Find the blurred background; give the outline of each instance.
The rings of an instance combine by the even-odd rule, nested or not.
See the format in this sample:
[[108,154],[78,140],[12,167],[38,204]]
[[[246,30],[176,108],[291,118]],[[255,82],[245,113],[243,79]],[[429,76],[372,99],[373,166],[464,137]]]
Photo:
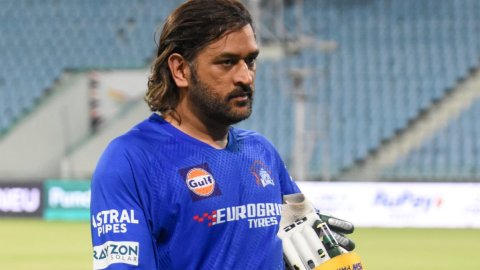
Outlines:
[[[261,132],[276,146],[292,174],[319,209],[334,213],[359,225],[358,251],[364,254],[368,269],[437,269],[480,268],[472,259],[475,239],[480,240],[480,75],[480,0],[243,0],[252,12],[261,50],[257,71],[254,114],[237,126]],[[97,160],[109,141],[151,114],[143,99],[161,25],[171,10],[184,1],[172,0],[0,0],[0,218],[0,238],[12,240],[12,249],[0,252],[0,269],[29,269],[43,265],[47,269],[91,269],[91,253],[88,224],[89,182]],[[457,261],[446,263],[440,252],[419,253],[423,258],[401,261],[392,266],[388,254],[374,256],[395,241],[403,252],[414,244],[410,241],[400,246],[399,234],[426,236],[438,229],[439,243],[429,237],[424,241],[436,244],[419,249],[431,251],[445,246],[446,255],[455,250],[460,254]],[[384,239],[387,243],[370,243],[376,238]],[[38,248],[26,253],[25,245]],[[53,241],[52,250],[44,247]],[[447,236],[453,236],[452,243],[446,241]],[[33,242],[42,235],[46,239]]]

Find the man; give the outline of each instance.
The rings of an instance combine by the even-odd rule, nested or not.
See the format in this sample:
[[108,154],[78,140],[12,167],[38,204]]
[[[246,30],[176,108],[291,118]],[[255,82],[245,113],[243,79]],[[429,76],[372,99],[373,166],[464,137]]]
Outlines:
[[283,269],[282,246],[277,234],[283,195],[300,192],[291,179],[278,153],[268,141],[257,133],[233,128],[231,125],[248,118],[252,111],[256,62],[259,52],[250,14],[240,2],[233,0],[191,0],[178,7],[167,19],[160,38],[157,56],[153,64],[146,100],[154,114],[125,134],[112,141],[102,156],[93,175],[91,211],[95,269]]

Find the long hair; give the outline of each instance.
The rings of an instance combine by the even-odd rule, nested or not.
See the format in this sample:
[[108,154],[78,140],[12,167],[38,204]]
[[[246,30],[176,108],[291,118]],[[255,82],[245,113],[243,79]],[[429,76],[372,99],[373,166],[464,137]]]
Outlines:
[[151,67],[151,73],[148,82],[148,88],[145,99],[151,110],[155,112],[165,113],[170,111],[174,111],[179,101],[179,92],[170,72],[168,64],[168,59],[171,54],[176,53],[180,54],[191,64],[199,52],[208,45],[230,32],[238,30],[247,25],[253,26],[251,15],[244,5],[240,2],[236,0],[190,0],[181,5],[175,10],[170,15],[165,22],[159,41],[157,55]]

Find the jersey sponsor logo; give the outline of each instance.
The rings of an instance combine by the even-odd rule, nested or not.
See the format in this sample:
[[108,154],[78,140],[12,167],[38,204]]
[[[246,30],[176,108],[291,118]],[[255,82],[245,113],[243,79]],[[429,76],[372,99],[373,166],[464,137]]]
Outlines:
[[254,176],[256,180],[257,185],[258,185],[265,188],[266,186],[270,185],[274,186],[275,184],[273,179],[271,176],[271,172],[264,163],[256,159],[250,167],[250,171]]
[[215,188],[215,181],[213,177],[210,173],[203,169],[199,168],[194,168],[187,172],[187,185],[190,190],[196,194],[200,196],[208,196],[212,194]]
[[196,215],[192,218],[197,222],[202,223],[206,222],[209,227],[230,222],[247,221],[250,229],[273,226],[279,224],[279,218],[281,214],[281,204],[273,203],[253,203],[249,204],[222,208],[214,210],[210,212],[206,212],[201,215]]
[[190,191],[191,196],[193,201],[196,201],[215,196],[221,195],[221,191],[210,170],[207,163],[196,165],[196,166],[185,168],[179,170],[180,175],[185,179],[185,183]]
[[93,228],[97,230],[97,234],[99,237],[103,234],[111,233],[115,234],[120,233],[126,233],[128,229],[128,224],[139,224],[139,220],[135,217],[135,211],[130,209],[131,210],[124,209],[120,210],[114,209],[110,209],[97,212],[95,215],[92,215],[91,220]]
[[113,264],[120,263],[129,265],[138,266],[139,258],[139,242],[123,241],[108,241],[103,244],[93,247],[93,269],[104,269]]

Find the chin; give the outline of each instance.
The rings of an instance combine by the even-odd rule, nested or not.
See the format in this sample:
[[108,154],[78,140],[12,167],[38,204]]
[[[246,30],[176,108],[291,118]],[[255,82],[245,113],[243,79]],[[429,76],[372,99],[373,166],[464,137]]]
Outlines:
[[250,110],[244,110],[240,111],[238,110],[234,112],[224,116],[224,120],[225,124],[231,125],[236,124],[250,117],[252,111]]
[[251,114],[251,111],[247,111],[249,112],[243,112],[245,113],[235,115],[235,117],[230,118],[236,123],[240,122],[249,118]]

